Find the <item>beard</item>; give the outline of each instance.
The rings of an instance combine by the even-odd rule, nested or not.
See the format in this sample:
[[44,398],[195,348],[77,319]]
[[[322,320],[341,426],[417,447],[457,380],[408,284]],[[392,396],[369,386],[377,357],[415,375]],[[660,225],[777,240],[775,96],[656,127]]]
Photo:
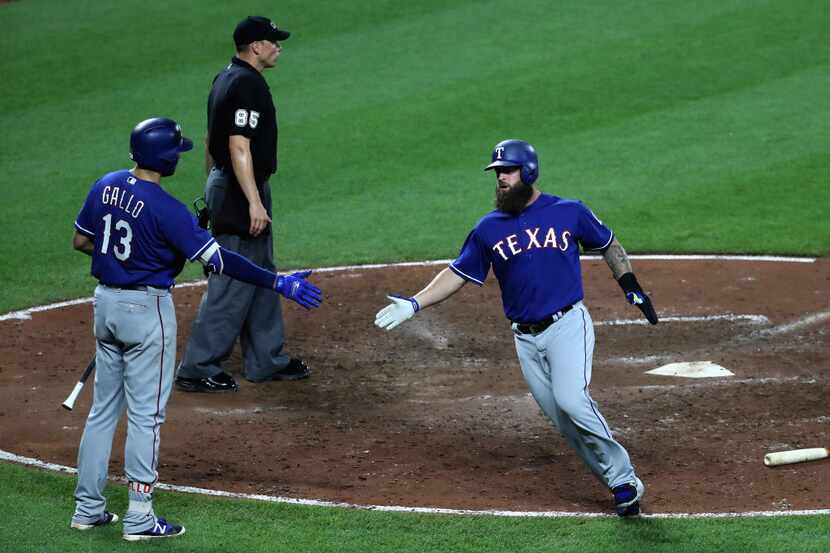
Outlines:
[[522,183],[507,189],[503,192],[496,187],[495,207],[499,210],[514,215],[518,215],[526,206],[533,193],[533,188]]

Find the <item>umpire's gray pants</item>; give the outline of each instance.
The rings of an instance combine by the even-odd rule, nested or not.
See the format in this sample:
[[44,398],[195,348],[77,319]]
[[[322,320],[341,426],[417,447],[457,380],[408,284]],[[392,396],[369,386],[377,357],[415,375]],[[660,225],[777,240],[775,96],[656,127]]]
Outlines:
[[537,403],[595,475],[610,488],[634,481],[635,475],[628,453],[613,437],[608,425],[589,392],[595,336],[591,317],[583,303],[579,302],[563,317],[540,334],[514,334],[514,340],[523,374]]
[[152,508],[152,486],[156,483],[159,458],[160,428],[165,419],[166,407],[172,385],[176,354],[176,316],[172,297],[167,289],[149,288],[145,291],[115,289],[100,285],[95,290],[94,330],[97,341],[93,401],[80,444],[78,456],[78,480],[75,492],[76,508],[73,520],[85,524],[97,522],[105,512],[106,500],[103,496],[114,433],[126,406],[128,423],[125,450],[125,472],[129,481],[144,483],[143,491],[129,491],[130,504],[124,519],[124,533],[142,532],[154,526],[155,518]]
[[[245,378],[254,382],[270,380],[275,372],[285,368],[291,359],[282,352],[284,341],[284,326],[279,294],[272,290],[261,288],[232,279],[224,275],[211,274],[191,331],[177,376],[185,378],[202,378],[214,376],[224,371],[220,365],[229,357],[238,336],[242,348]],[[239,253],[257,265],[276,272],[273,256],[273,240],[270,232],[255,238],[245,238],[235,235],[216,235],[215,238],[221,246]],[[206,187],[206,201],[211,211],[216,211],[223,201],[226,187],[232,185],[221,171],[215,169],[210,172]],[[263,205],[270,206],[270,187],[266,183]]]

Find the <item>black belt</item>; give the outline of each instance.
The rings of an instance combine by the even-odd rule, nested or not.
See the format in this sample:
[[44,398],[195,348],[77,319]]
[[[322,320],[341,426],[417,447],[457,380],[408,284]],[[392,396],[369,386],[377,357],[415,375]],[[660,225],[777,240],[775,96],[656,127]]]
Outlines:
[[168,289],[170,288],[156,287],[138,284],[132,285],[120,285],[101,283],[105,287],[123,290],[138,291],[142,291],[146,292],[150,288],[154,288],[162,290]]
[[569,305],[540,321],[529,323],[516,323],[516,331],[520,334],[538,334],[542,332],[559,320],[575,306]]
[[143,291],[147,291],[147,285],[122,285],[114,284],[100,283],[104,286],[111,288],[125,290]]

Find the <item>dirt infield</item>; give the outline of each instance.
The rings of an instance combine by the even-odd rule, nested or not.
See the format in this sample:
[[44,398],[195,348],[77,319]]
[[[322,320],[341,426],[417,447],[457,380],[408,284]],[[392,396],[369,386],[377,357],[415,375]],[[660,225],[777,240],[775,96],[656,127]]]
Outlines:
[[[388,291],[414,292],[441,268],[433,267],[366,269],[319,273],[312,278],[326,293],[326,305],[310,314],[292,304],[286,307],[289,353],[306,358],[315,374],[302,382],[253,384],[242,379],[240,393],[203,396],[173,391],[162,435],[160,476],[163,482],[237,491],[368,504],[523,510],[608,511],[610,497],[541,414],[522,379],[494,280],[481,289],[470,285],[446,303],[426,311],[390,334],[371,324]],[[639,311],[627,305],[601,260],[585,262],[586,302],[598,326],[592,394],[648,486],[644,510],[651,512],[716,512],[826,508],[830,489],[830,460],[768,469],[761,461],[766,451],[830,445],[828,402],[830,390],[830,259],[811,263],[748,261],[635,261],[635,269],[662,317],[701,317],[705,320],[666,321],[655,327],[618,322],[639,319]],[[71,414],[59,407],[95,350],[91,330],[91,303],[33,314],[31,320],[0,320],[0,449],[74,467],[77,447],[92,397],[88,385]],[[646,371],[669,362],[710,360],[734,371],[735,377],[696,380],[646,375]],[[175,293],[179,319],[179,355],[204,288],[178,288]],[[122,474],[123,420],[113,449],[112,473]],[[227,365],[239,377],[241,363],[237,350]],[[764,316],[755,318],[714,318],[727,314]]]

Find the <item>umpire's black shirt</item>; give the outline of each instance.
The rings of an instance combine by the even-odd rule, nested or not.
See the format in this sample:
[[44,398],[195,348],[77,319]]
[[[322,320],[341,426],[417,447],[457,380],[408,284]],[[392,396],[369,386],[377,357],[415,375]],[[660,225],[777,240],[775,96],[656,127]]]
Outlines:
[[[277,168],[277,150],[278,130],[276,112],[268,85],[261,73],[245,61],[234,57],[229,65],[215,77],[208,101],[208,148],[216,166],[224,172],[232,184],[225,192],[224,202],[212,216],[213,234],[232,234],[247,235],[250,224],[248,202],[236,180],[229,153],[229,136],[240,135],[249,139],[255,181],[265,204],[264,184]],[[267,212],[271,216],[271,205],[265,205]]]

